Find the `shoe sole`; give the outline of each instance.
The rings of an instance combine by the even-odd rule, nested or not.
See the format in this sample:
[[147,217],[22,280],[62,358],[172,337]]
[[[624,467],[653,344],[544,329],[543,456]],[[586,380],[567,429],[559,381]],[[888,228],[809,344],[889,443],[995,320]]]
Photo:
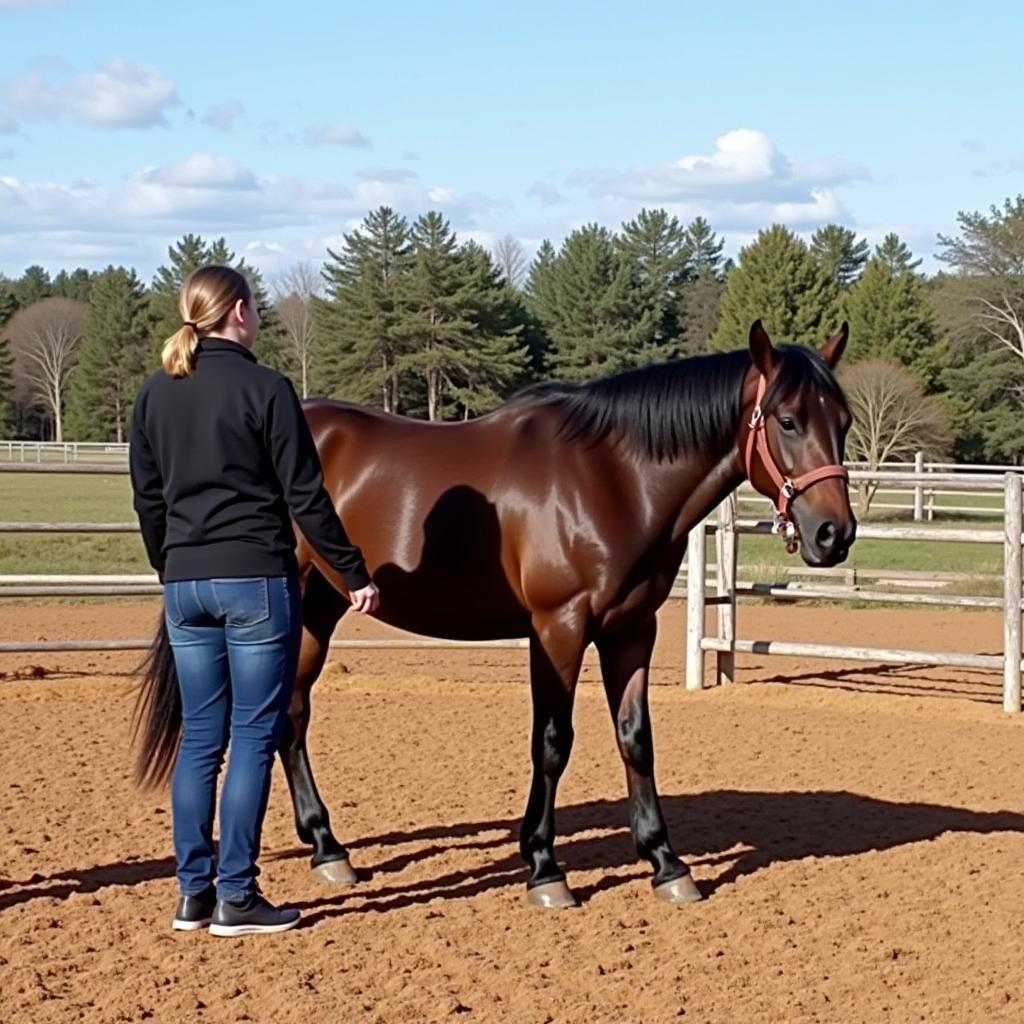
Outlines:
[[194,921],[179,919],[175,918],[172,923],[172,929],[180,931],[194,931],[202,929],[210,925],[212,920],[211,916],[200,920]]
[[278,925],[260,925],[252,924],[226,925],[211,923],[209,928],[210,934],[220,937],[235,937],[250,934],[268,934],[285,932],[297,926],[302,918],[297,918],[293,921]]

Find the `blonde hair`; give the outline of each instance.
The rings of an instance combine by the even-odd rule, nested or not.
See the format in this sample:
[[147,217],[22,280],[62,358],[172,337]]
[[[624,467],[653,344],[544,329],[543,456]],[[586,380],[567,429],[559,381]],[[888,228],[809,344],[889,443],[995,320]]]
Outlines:
[[179,304],[183,326],[164,342],[161,354],[163,369],[173,377],[189,376],[195,368],[195,354],[200,337],[215,330],[223,324],[236,302],[241,301],[248,305],[251,300],[251,290],[244,276],[233,268],[216,265],[209,265],[196,269],[183,283]]

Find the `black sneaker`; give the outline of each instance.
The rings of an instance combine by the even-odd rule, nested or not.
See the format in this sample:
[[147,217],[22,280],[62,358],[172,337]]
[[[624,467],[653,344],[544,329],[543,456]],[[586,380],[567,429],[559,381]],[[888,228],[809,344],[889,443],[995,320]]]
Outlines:
[[173,930],[190,931],[198,930],[207,926],[211,922],[216,901],[215,889],[212,885],[197,895],[181,895],[172,924]]
[[257,890],[238,900],[217,900],[209,930],[212,935],[226,937],[263,933],[275,933],[289,930],[299,924],[300,914],[298,910],[280,910],[272,906]]

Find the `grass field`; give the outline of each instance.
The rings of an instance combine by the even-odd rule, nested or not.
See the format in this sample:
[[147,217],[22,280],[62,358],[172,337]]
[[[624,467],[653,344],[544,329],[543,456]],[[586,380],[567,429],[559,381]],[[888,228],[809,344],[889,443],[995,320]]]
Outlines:
[[[127,476],[84,476],[0,474],[0,521],[73,521],[134,522]],[[0,540],[0,574],[25,573],[114,573],[145,572],[149,570],[139,535],[1,535]],[[900,542],[861,540],[856,543],[848,563],[851,567],[868,568],[1001,573],[1002,546],[953,543]],[[780,539],[760,536],[740,538],[739,564],[758,567],[758,576],[770,575],[770,569],[801,564],[798,556],[787,556]],[[962,525],[1001,531],[1001,521],[973,518]],[[750,516],[758,509],[763,515],[768,505],[744,504],[740,514]],[[950,519],[943,519],[944,525],[956,525]],[[977,495],[990,501],[998,496]]]

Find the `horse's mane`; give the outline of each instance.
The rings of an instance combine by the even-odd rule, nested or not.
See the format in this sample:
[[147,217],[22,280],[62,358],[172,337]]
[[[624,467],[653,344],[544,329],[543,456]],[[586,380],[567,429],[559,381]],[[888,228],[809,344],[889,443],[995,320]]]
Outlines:
[[[638,447],[650,457],[660,461],[699,451],[723,457],[738,437],[741,387],[752,360],[748,349],[698,356],[629,370],[586,383],[544,382],[521,390],[512,401],[531,401],[557,407],[563,414],[560,431],[563,438],[596,444],[612,435]],[[780,346],[781,365],[762,406],[768,413],[784,398],[810,387],[844,402],[839,385],[824,360],[813,350],[797,346]]]

